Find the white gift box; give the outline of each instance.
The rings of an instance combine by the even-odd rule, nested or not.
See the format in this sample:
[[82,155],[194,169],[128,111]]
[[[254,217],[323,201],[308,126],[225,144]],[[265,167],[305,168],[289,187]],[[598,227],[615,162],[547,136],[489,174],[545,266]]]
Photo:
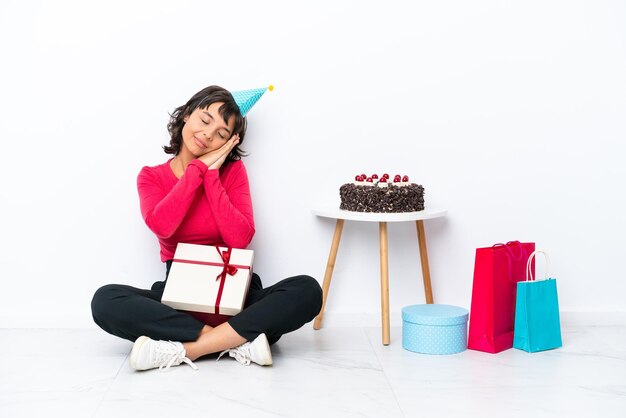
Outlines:
[[162,297],[162,303],[178,310],[234,316],[243,309],[252,274],[253,250],[229,249],[225,247],[179,243],[177,247]]

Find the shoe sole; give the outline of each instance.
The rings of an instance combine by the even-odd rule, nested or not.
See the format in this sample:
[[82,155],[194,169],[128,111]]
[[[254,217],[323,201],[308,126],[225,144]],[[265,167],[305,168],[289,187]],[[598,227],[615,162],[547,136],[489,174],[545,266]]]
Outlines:
[[267,366],[272,365],[273,362],[270,348],[269,343],[265,334],[262,334],[258,337],[261,337],[264,345],[265,351],[267,354],[262,360],[261,358],[261,363],[256,363],[263,366]]
[[140,336],[135,342],[131,351],[130,358],[130,365],[133,369],[138,370],[144,370],[137,367],[137,357],[140,350],[144,343],[145,343],[150,340],[149,337],[145,336]]

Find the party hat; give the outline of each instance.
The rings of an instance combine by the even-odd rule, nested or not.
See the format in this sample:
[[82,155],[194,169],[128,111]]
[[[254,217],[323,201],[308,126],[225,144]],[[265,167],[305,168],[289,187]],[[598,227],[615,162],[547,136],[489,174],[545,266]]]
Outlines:
[[274,88],[272,84],[267,87],[263,88],[254,89],[232,92],[231,93],[240,109],[242,116],[246,116],[248,112],[260,98],[268,88],[271,92]]

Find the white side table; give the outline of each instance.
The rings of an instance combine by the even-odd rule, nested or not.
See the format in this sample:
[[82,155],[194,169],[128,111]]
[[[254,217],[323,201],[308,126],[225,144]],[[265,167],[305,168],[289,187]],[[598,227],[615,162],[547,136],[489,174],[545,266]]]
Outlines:
[[416,223],[426,302],[433,303],[433,299],[424,227],[423,222],[425,220],[444,216],[448,210],[428,208],[422,211],[405,213],[366,213],[345,211],[338,208],[323,207],[312,209],[313,214],[323,217],[336,219],[336,224],[323,282],[323,304],[320,312],[314,322],[314,329],[320,329],[329,291],[330,284],[343,228],[344,220],[374,222],[379,222],[380,250],[381,292],[382,324],[382,343],[387,346],[390,342],[389,294],[387,222],[400,222],[415,221]]

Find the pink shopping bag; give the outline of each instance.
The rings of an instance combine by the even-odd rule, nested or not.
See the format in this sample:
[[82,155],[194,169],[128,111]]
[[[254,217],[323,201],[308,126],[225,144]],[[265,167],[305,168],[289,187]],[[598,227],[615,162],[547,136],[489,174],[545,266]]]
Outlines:
[[[517,241],[511,241],[505,244],[496,244],[490,247],[476,249],[476,253],[473,282],[468,341],[468,348],[489,353],[496,353],[511,348],[513,344],[515,315],[516,290],[517,282],[525,280],[526,266],[529,256],[535,249],[535,243],[521,243]],[[534,260],[531,268],[534,273]]]

